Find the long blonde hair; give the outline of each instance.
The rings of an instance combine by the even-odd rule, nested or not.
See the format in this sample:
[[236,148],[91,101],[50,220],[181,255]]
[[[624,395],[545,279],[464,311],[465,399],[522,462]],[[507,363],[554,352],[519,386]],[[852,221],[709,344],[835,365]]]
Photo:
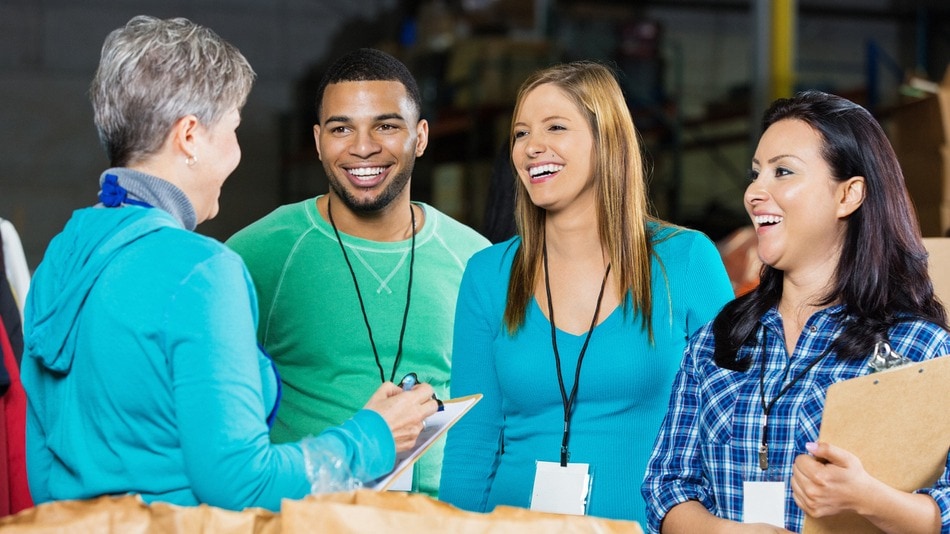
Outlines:
[[[551,84],[561,89],[587,119],[593,133],[594,145],[594,178],[598,204],[598,233],[609,258],[612,274],[618,282],[618,296],[624,306],[624,313],[629,313],[625,294],[630,293],[634,312],[641,312],[643,327],[648,331],[652,342],[651,245],[646,223],[655,220],[649,213],[640,144],[630,113],[614,74],[605,65],[588,61],[578,61],[549,67],[533,74],[520,86],[512,119],[513,124],[517,119],[527,94],[541,85]],[[533,204],[523,184],[516,179],[515,217],[522,243],[515,256],[509,283],[504,322],[509,334],[514,334],[523,325],[527,307],[541,272],[542,252],[546,211]]]

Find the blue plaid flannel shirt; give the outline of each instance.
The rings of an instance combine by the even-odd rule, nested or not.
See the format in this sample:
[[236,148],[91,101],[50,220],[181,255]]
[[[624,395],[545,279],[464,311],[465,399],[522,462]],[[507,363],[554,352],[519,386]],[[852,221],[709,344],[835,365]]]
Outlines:
[[[748,371],[736,372],[717,367],[713,361],[714,339],[710,323],[692,337],[686,349],[683,362],[674,383],[669,408],[656,442],[641,490],[647,504],[648,530],[657,533],[664,517],[675,505],[691,500],[699,501],[716,517],[742,522],[743,481],[764,479],[758,463],[763,413],[760,394],[762,343],[768,350],[765,375],[766,400],[770,401],[780,389],[827,349],[843,327],[836,313],[843,309],[840,305],[814,313],[803,329],[794,357],[789,358],[786,351],[781,317],[774,308],[762,317],[758,347],[743,347],[740,357],[752,358]],[[790,482],[795,456],[806,452],[805,443],[817,441],[826,390],[833,383],[870,373],[869,357],[848,361],[839,360],[832,352],[810,370],[774,404],[769,417],[769,475]],[[950,353],[950,334],[932,323],[915,320],[896,325],[889,333],[891,348],[915,362]],[[946,469],[935,486],[919,491],[931,495],[940,506],[943,534],[950,534],[950,473]],[[804,514],[793,500],[791,486],[786,483],[785,523],[787,529],[798,533],[802,528]]]

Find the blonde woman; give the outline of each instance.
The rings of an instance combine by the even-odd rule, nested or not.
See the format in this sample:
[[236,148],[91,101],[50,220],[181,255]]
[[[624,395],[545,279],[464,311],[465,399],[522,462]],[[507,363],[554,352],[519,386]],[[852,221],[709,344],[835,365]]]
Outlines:
[[716,314],[733,295],[721,260],[713,244],[704,235],[659,221],[649,214],[639,145],[633,122],[612,70],[593,62],[576,62],[548,68],[531,76],[519,91],[512,124],[511,155],[516,177],[516,214],[519,236],[474,255],[466,267],[458,300],[453,351],[452,396],[482,393],[484,398],[450,433],[446,449],[440,498],[466,509],[486,512],[500,504],[560,512],[645,521],[645,505],[637,491],[688,337]]

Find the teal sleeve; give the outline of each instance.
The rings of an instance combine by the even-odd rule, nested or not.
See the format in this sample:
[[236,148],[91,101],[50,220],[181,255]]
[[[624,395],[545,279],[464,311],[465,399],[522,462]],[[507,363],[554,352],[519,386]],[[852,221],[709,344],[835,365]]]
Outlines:
[[311,454],[309,461],[318,460],[326,455],[347,465],[351,474],[362,482],[367,482],[379,478],[393,470],[396,458],[395,443],[388,425],[380,414],[372,410],[362,409],[341,425],[329,427],[318,436],[302,440],[301,445],[305,450],[316,451],[319,455]]
[[[258,302],[259,309],[255,311],[259,317],[266,318],[272,305],[272,301],[286,254],[281,254],[280,248],[275,249],[276,245],[284,243],[275,237],[267,237],[271,233],[266,220],[261,220],[238,232],[224,243],[239,255],[252,275],[252,280]],[[257,326],[256,334],[259,341],[263,341],[264,319]]]
[[453,398],[479,393],[484,397],[449,432],[445,449],[439,499],[464,509],[481,512],[485,510],[500,456],[504,417],[502,409],[502,397],[496,373],[492,345],[500,324],[501,310],[495,309],[489,297],[491,286],[507,280],[507,276],[482,272],[484,262],[478,262],[478,254],[471,261],[463,274],[456,309],[453,344],[453,362],[451,374],[451,394]]
[[692,240],[689,253],[684,259],[689,262],[685,278],[686,288],[682,294],[691,300],[687,309],[686,324],[687,330],[690,336],[715,317],[725,304],[734,298],[734,292],[718,250],[709,238],[695,231],[696,239]]
[[[28,397],[27,408],[26,437],[26,455],[28,483],[32,499],[36,505],[53,500],[49,490],[50,486],[49,480],[53,460],[52,453],[46,446],[46,437],[36,413],[35,403],[45,402],[41,395],[35,395]],[[22,364],[24,374],[33,373],[37,364],[33,358],[24,358]]]
[[198,501],[229,509],[258,506],[274,510],[279,509],[281,498],[300,498],[309,492],[301,448],[297,445],[272,445],[269,440],[258,350],[254,335],[253,291],[242,262],[235,254],[228,252],[215,255],[194,267],[171,298],[165,317],[166,347],[174,400],[175,414],[154,414],[154,417],[177,417],[185,470]]

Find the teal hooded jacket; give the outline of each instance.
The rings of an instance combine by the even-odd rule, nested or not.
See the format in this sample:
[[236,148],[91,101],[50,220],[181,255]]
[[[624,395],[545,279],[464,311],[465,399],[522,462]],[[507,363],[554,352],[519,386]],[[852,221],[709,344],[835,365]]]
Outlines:
[[300,443],[271,444],[266,420],[276,404],[279,386],[269,359],[256,345],[257,303],[251,279],[240,257],[217,241],[185,229],[179,221],[163,209],[129,206],[106,208],[101,206],[77,210],[61,233],[53,239],[33,279],[26,306],[22,381],[28,397],[27,432],[27,467],[31,494],[37,504],[52,500],[92,498],[104,494],[139,494],[146,502],[161,501],[185,505],[206,504],[239,510],[253,505],[277,511],[282,498],[299,498],[311,492],[303,446],[340,460],[357,478],[374,479],[393,469],[395,445],[386,423],[378,413],[362,409],[351,420]]

